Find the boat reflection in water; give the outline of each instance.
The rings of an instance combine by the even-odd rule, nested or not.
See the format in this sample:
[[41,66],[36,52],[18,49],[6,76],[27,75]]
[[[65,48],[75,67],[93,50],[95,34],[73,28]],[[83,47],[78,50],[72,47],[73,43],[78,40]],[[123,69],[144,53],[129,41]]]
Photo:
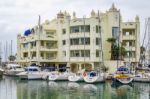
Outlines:
[[102,83],[94,84],[79,83],[73,82],[54,82],[38,81],[40,80],[35,81],[31,80],[32,81],[22,80],[18,80],[20,79],[7,77],[3,76],[5,77],[1,80],[0,81],[0,99],[150,99],[150,84],[146,83],[133,83],[133,85],[132,86],[126,85],[115,86],[111,86],[111,83],[108,82],[101,84]]

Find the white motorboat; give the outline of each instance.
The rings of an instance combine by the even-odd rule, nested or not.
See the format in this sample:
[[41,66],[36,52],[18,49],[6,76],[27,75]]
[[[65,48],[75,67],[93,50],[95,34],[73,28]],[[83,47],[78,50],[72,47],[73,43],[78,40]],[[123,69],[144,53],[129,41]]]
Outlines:
[[129,73],[129,71],[127,67],[126,66],[122,66],[118,68],[116,73],[114,74],[113,79],[114,84],[115,83],[128,84],[132,82],[133,80],[133,75]]
[[150,82],[150,72],[149,68],[135,68],[137,69],[134,77],[134,82]]
[[150,73],[140,73],[136,75],[134,77],[134,82],[150,82]]
[[7,64],[5,72],[5,75],[12,76],[18,76],[16,74],[20,73],[24,71],[24,67],[23,69],[20,65],[16,64]]
[[92,71],[88,72],[84,72],[83,74],[83,78],[86,83],[93,83],[104,82],[105,80],[105,78],[104,73],[100,73],[96,71]]
[[67,72],[61,73],[56,71],[51,73],[48,75],[48,80],[53,81],[67,81],[68,79],[69,73]]
[[42,79],[43,74],[40,69],[39,67],[34,66],[30,66],[26,68],[25,71],[26,72],[22,72],[16,75],[20,76],[18,77],[21,79],[33,80]]

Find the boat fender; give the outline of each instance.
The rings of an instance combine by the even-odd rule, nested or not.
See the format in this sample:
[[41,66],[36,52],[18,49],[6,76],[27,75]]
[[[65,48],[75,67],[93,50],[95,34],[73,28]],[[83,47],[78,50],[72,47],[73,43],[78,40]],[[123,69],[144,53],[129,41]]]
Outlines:
[[84,78],[86,76],[86,72],[84,72],[83,74]]

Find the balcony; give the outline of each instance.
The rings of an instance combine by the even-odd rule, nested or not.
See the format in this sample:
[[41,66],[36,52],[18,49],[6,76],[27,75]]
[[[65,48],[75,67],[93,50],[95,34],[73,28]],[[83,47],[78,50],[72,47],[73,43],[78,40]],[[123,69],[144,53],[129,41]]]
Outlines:
[[31,47],[30,50],[32,51],[36,51],[37,48],[35,47]]
[[57,41],[57,36],[55,35],[49,35],[43,34],[39,36],[37,34],[35,37],[36,40],[48,40],[49,42],[49,40],[53,41]]
[[[139,60],[134,57],[130,57],[130,61],[133,62],[138,62]],[[129,58],[124,58],[125,63],[126,62],[129,62]]]
[[42,51],[57,51],[58,50],[56,46],[47,47],[45,46],[41,46],[40,49]]
[[41,62],[45,62],[56,61],[57,59],[57,57],[46,57],[48,58],[41,57],[40,60]]
[[136,50],[135,46],[124,46],[124,48],[128,51],[135,51]]
[[91,62],[90,57],[84,57],[86,58],[82,57],[71,57],[70,60],[72,62],[90,62],[90,60]]
[[[70,38],[85,37],[90,37],[90,32],[86,32],[84,33],[80,32],[78,33],[70,33]],[[84,34],[85,34],[85,35],[84,36]]]
[[24,52],[28,52],[28,48],[23,48],[22,51]]
[[122,40],[136,40],[136,37],[133,35],[123,35],[122,38]]
[[84,45],[86,46],[82,45],[71,45],[70,48],[70,50],[75,50],[76,49],[81,50],[84,49],[82,50],[87,49],[91,49],[90,45]]
[[135,29],[136,28],[136,24],[133,22],[127,22],[123,23],[121,27],[124,29]]

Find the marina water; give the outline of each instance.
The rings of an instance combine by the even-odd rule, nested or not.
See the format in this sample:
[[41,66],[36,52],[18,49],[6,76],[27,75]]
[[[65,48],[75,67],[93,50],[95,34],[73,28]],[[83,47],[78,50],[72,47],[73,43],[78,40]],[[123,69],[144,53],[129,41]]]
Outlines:
[[110,82],[94,84],[79,83],[71,82],[58,82],[38,81],[34,81],[20,80],[17,78],[7,77],[3,77],[0,81],[0,99],[150,99],[150,84],[148,83],[134,83],[131,85],[112,85],[112,83]]

